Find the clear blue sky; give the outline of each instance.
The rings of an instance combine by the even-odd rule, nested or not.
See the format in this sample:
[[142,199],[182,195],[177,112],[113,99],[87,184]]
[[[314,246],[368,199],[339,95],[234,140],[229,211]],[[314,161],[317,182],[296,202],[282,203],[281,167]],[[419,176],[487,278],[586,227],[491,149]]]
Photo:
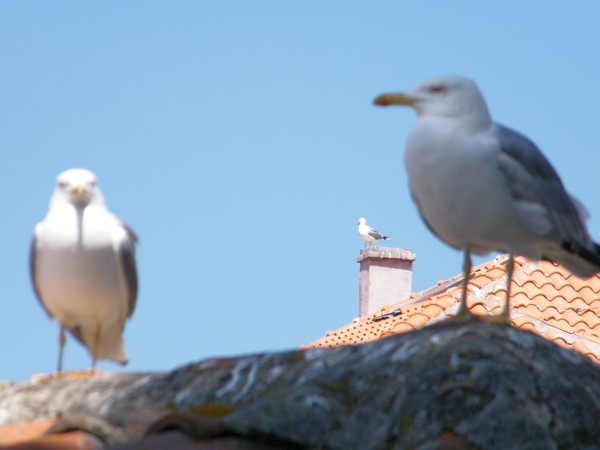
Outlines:
[[[386,245],[412,249],[417,255],[413,288],[419,291],[460,272],[462,257],[428,233],[409,197],[402,159],[405,137],[416,116],[411,110],[373,108],[372,99],[384,91],[408,89],[429,76],[452,73],[470,76],[480,84],[495,119],[532,137],[559,171],[568,189],[584,202],[592,214],[590,230],[600,231],[599,165],[600,121],[600,3],[589,1],[559,2],[465,2],[239,1],[233,2],[151,1],[33,2],[17,0],[0,2],[0,149],[2,153],[0,314],[1,379],[20,380],[56,369],[58,326],[45,315],[31,289],[28,270],[29,245],[34,225],[44,217],[58,172],[81,166],[95,171],[110,209],[129,223],[139,236],[138,261],[141,287],[135,316],[126,324],[125,339],[132,371],[165,370],[203,358],[296,348],[350,322],[357,314],[358,253],[362,246],[355,228],[360,216],[392,238]],[[66,369],[87,369],[91,361],[82,346],[70,339],[65,354]],[[118,366],[105,361],[99,369],[120,370]]]

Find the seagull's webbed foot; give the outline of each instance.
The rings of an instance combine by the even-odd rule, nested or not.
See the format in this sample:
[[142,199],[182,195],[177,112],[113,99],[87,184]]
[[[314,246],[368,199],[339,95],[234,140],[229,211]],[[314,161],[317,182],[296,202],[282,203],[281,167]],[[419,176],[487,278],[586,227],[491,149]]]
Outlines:
[[466,306],[466,301],[464,304],[462,299],[457,312],[454,316],[447,319],[446,318],[446,322],[455,323],[464,323],[479,319],[479,316],[472,314]]
[[489,316],[477,316],[478,320],[480,320],[487,323],[491,323],[507,325],[511,326],[510,317],[510,316],[503,311],[501,314]]

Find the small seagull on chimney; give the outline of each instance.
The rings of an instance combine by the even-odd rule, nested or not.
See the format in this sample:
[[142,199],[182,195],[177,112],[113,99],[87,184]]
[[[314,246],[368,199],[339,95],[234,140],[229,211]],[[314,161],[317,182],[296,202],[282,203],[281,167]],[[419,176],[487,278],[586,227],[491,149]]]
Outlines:
[[359,218],[358,223],[358,233],[360,237],[365,243],[365,248],[368,242],[369,246],[377,242],[380,240],[389,240],[390,238],[381,234],[376,230],[366,224],[366,218]]

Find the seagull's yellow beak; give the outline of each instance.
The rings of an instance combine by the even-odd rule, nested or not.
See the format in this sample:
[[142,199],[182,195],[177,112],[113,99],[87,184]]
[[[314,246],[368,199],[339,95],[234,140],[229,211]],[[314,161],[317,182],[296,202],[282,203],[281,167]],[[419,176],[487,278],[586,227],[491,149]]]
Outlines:
[[376,105],[383,106],[399,105],[400,106],[412,106],[416,100],[402,93],[386,93],[380,95],[376,97],[373,103]]
[[87,190],[85,186],[81,185],[78,185],[74,187],[73,191],[72,191],[74,195],[79,196],[81,196],[87,193]]

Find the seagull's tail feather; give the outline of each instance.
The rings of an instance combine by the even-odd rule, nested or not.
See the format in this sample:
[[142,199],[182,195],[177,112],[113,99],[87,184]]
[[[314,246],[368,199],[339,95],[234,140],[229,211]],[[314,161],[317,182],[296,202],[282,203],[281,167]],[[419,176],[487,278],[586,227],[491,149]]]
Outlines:
[[391,238],[387,236],[382,236],[382,239],[385,240],[390,240]]
[[100,342],[95,347],[96,328],[95,323],[92,327],[89,324],[77,326],[69,329],[75,338],[85,345],[93,359],[98,360],[111,360],[124,365],[128,364],[128,359],[125,347],[122,339],[123,325],[117,322],[112,323],[106,323],[102,324],[100,336]]
[[128,358],[124,344],[123,340],[119,338],[119,342],[115,343],[109,348],[105,348],[104,351],[99,350],[98,353],[97,360],[107,359],[118,363],[122,365],[128,365]]
[[592,243],[592,248],[588,247],[576,242],[563,242],[560,247],[552,252],[545,252],[544,258],[558,263],[562,265],[568,270],[575,275],[582,278],[588,278],[600,273],[600,245],[596,243]]
[[598,244],[594,242],[593,245],[594,247],[594,251],[590,251],[584,248],[585,251],[586,252],[580,255],[583,257],[597,266],[600,272],[600,244]]

